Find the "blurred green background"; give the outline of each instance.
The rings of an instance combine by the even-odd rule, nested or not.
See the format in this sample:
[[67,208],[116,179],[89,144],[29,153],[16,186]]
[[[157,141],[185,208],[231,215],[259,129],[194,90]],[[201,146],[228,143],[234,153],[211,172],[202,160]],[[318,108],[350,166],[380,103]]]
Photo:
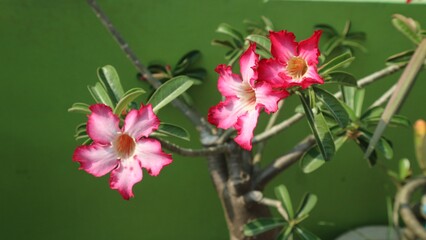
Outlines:
[[[144,180],[134,187],[135,198],[125,202],[117,192],[109,189],[108,177],[96,178],[78,169],[78,164],[71,161],[73,152],[78,143],[73,140],[74,126],[86,120],[85,116],[66,112],[73,102],[92,102],[86,86],[97,81],[96,68],[108,64],[116,67],[126,88],[145,86],[135,79],[136,71],[84,1],[66,0],[0,0],[0,35],[1,121],[0,229],[1,239],[227,239],[228,235],[221,207],[209,178],[206,161],[201,158],[187,158],[174,155],[174,163],[163,170],[159,177],[152,177],[145,173]],[[357,58],[351,69],[356,77],[362,77],[384,67],[384,59],[390,55],[413,47],[411,43],[395,30],[390,23],[392,13],[399,13],[415,18],[425,26],[426,5],[403,5],[293,2],[273,1],[265,4],[260,0],[187,0],[183,1],[165,0],[124,1],[100,0],[101,6],[144,63],[155,61],[173,64],[185,53],[195,48],[203,52],[202,65],[209,70],[209,77],[205,84],[191,88],[191,94],[204,116],[209,108],[221,99],[216,89],[217,76],[213,71],[216,65],[222,63],[225,50],[209,45],[212,38],[222,38],[215,30],[219,23],[226,22],[243,30],[243,19],[260,20],[261,15],[267,16],[274,22],[276,29],[294,31],[299,41],[311,35],[313,25],[326,22],[341,30],[347,18],[353,21],[353,30],[366,31],[368,54],[357,52]],[[305,175],[296,164],[270,184],[266,195],[273,197],[272,188],[284,182],[288,187],[294,201],[299,200],[305,191],[313,192],[319,196],[318,205],[305,225],[324,239],[332,239],[347,229],[370,224],[387,224],[385,198],[393,194],[393,186],[380,168],[369,168],[355,144],[349,143],[343,147],[332,161],[313,174]],[[307,121],[302,121],[293,128],[268,143],[264,159],[265,164],[284,153],[308,133]],[[386,134],[395,144],[395,159],[390,161],[381,158],[380,162],[395,168],[397,160],[403,157],[414,159],[411,129],[387,129]],[[424,91],[426,87],[426,74],[422,72],[401,112],[411,119],[426,118]],[[398,79],[396,74],[367,89],[366,106]],[[175,109],[168,107],[159,115],[163,121],[179,123],[190,130],[192,125]],[[290,99],[280,120],[292,114],[298,99]],[[193,143],[180,143],[186,146],[198,146],[196,133],[192,131]],[[265,125],[266,116],[262,116],[262,121],[257,131]]]

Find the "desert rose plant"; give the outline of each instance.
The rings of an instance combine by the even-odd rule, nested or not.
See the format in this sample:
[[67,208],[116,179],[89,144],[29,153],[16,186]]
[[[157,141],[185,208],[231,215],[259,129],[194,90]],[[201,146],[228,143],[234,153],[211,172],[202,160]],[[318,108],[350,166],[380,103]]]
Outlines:
[[[197,50],[191,51],[180,59],[175,67],[159,65],[144,66],[94,0],[88,0],[89,4],[137,69],[139,79],[149,83],[153,89],[136,88],[124,91],[116,70],[111,65],[98,68],[99,82],[88,88],[95,101],[89,104],[75,103],[68,111],[84,113],[88,119],[76,127],[76,138],[82,141],[82,145],[77,147],[72,158],[80,164],[79,168],[96,177],[100,177],[110,173],[110,188],[118,191],[125,200],[135,197],[131,188],[142,179],[144,168],[150,176],[158,176],[164,167],[172,163],[172,155],[203,156],[207,159],[209,173],[223,207],[230,239],[319,239],[315,234],[303,227],[302,222],[308,217],[318,200],[315,194],[308,192],[300,202],[298,210],[294,208],[286,185],[280,185],[275,188],[275,198],[263,197],[263,190],[270,181],[289,167],[298,162],[305,173],[314,171],[333,158],[336,151],[347,141],[354,141],[361,149],[371,166],[376,164],[379,152],[386,158],[392,158],[393,150],[390,141],[381,135],[387,123],[396,126],[410,126],[409,120],[404,117],[395,114],[421,67],[425,64],[426,48],[425,32],[415,20],[396,14],[392,21],[400,31],[416,44],[416,50],[397,54],[388,58],[388,66],[358,81],[349,73],[343,70],[355,59],[354,54],[366,50],[362,44],[366,34],[351,31],[349,20],[341,33],[327,24],[318,24],[309,38],[297,41],[295,34],[288,30],[275,30],[269,18],[262,17],[262,22],[248,22],[246,35],[227,24],[220,24],[217,31],[226,36],[225,40],[213,40],[213,44],[228,48],[225,58],[229,62],[217,66],[217,88],[222,97],[218,104],[210,108],[207,116],[203,116],[195,109],[190,95],[186,92],[192,85],[201,83],[206,74],[204,69],[192,67],[201,53]],[[266,141],[305,117],[312,132],[292,149],[265,167],[260,164],[261,154]],[[170,119],[159,119],[156,113],[170,102],[192,122],[200,137],[201,149],[183,148],[164,137],[171,137],[189,140],[188,132]],[[366,86],[401,69],[405,69],[398,83],[386,92],[369,107],[363,111],[362,106]],[[301,105],[296,108],[296,114],[280,123],[275,123],[280,110],[295,111],[284,107],[284,98],[299,97]],[[255,135],[255,131],[260,114],[270,115],[266,129]],[[134,99],[147,92],[151,94],[147,102],[139,103]],[[335,84],[341,90],[331,94],[324,85]],[[277,210],[279,217],[272,217],[271,208]],[[320,38],[324,44],[319,46]],[[388,101],[386,108],[381,107]]]

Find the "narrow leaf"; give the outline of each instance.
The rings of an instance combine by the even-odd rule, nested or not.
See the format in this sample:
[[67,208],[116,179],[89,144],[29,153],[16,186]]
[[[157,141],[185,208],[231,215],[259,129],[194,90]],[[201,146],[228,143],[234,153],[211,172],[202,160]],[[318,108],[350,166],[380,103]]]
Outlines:
[[194,84],[199,84],[201,81],[185,76],[179,76],[169,80],[160,86],[153,94],[147,103],[151,103],[153,107],[153,111],[156,113],[163,107],[178,97],[188,89]]
[[352,47],[353,48],[358,49],[365,53],[366,51],[367,53],[367,48],[365,47],[360,43],[356,41],[352,40],[343,40],[341,44],[342,44],[342,46]]
[[364,157],[368,157],[368,156],[373,150],[376,144],[379,140],[387,125],[392,117],[398,110],[402,104],[406,97],[419,71],[424,63],[426,56],[426,39],[423,39],[419,45],[407,66],[398,81],[396,88],[389,101],[378,125],[376,128],[373,136],[367,151]]
[[316,29],[322,30],[324,34],[326,34],[330,36],[337,36],[338,34],[336,30],[331,26],[326,24],[318,24],[313,27]]
[[92,96],[96,102],[105,104],[111,107],[114,107],[114,105],[108,94],[105,89],[101,83],[98,82],[94,85],[96,86],[88,86],[88,89]]
[[244,225],[243,230],[244,235],[247,236],[255,236],[260,234],[278,227],[286,226],[286,222],[284,220],[276,218],[259,218],[261,219],[256,219]]
[[274,29],[274,27],[272,21],[268,18],[264,16],[261,16],[261,18],[265,26],[265,29],[268,31],[273,31]]
[[412,19],[399,14],[394,14],[393,16],[392,23],[397,30],[399,31],[414,43],[417,44],[421,43],[422,38],[418,31],[416,22]]
[[[312,172],[316,170],[320,167],[326,162],[318,148],[319,147],[313,147],[305,153],[301,159],[300,164],[301,167],[303,172],[307,174]],[[346,141],[347,139],[347,135],[336,138],[334,143],[336,148],[336,152]]]
[[[394,115],[389,121],[388,126],[391,127],[409,127],[411,126],[411,122],[410,121],[407,117],[400,115]],[[380,115],[379,117],[373,117],[364,119],[363,122],[369,126],[376,126],[380,123],[381,119]]]
[[314,194],[309,193],[305,194],[298,209],[296,216],[296,218],[299,218],[304,217],[304,216],[309,214],[315,206],[317,202],[318,199],[316,195]]
[[266,37],[265,36],[252,34],[252,35],[247,36],[246,39],[253,42],[257,43],[258,46],[260,46],[266,50],[270,51],[271,47],[271,43],[269,39]]
[[235,29],[231,26],[225,23],[221,23],[216,30],[216,32],[222,33],[231,37],[239,42],[243,43],[244,41],[244,39],[241,33]]
[[294,218],[294,214],[293,207],[289,193],[286,187],[282,184],[276,187],[275,188],[275,193],[276,197],[280,200],[289,217],[290,221],[291,220]]
[[300,227],[296,227],[295,229],[295,233],[303,240],[321,240],[320,238],[311,232],[304,228]]
[[405,158],[399,161],[399,179],[404,181],[405,180],[412,175],[411,165],[409,160]]
[[393,55],[387,58],[386,61],[386,62],[390,64],[403,63],[407,63],[410,59],[414,53],[414,50],[407,50],[409,51],[404,51]]
[[164,135],[176,137],[187,141],[190,141],[190,136],[187,130],[176,125],[171,124],[167,123],[161,123],[158,129],[157,128],[157,132],[164,134]]
[[[391,159],[393,156],[393,149],[390,142],[386,139],[382,137],[381,137],[377,143],[375,149],[379,151],[383,154],[386,159]],[[366,142],[370,142],[372,138],[373,134],[365,129],[360,129],[361,136],[360,134],[359,138],[364,138]]]
[[122,86],[118,75],[114,67],[110,65],[105,65],[107,66],[102,67],[97,70],[98,77],[103,86],[108,94],[110,98],[114,103],[115,105],[121,99],[124,94],[124,91]]
[[350,122],[349,116],[348,114],[338,99],[334,97],[334,95],[320,88],[315,87],[313,88],[317,97],[328,110],[332,115],[333,117],[342,128],[346,127]]
[[353,57],[350,51],[345,51],[344,53],[338,56],[337,56],[321,66],[318,70],[320,74],[324,74],[324,75],[337,69],[342,67],[346,67],[356,58],[354,57]]
[[226,40],[218,40],[214,39],[216,40],[212,40],[211,44],[214,46],[219,46],[226,47],[232,49],[236,48],[237,47],[233,45],[230,41]]
[[353,87],[357,87],[358,86],[356,78],[352,75],[346,72],[339,71],[335,71],[331,73],[325,78],[325,83],[336,83],[341,85]]
[[173,75],[177,75],[181,73],[189,67],[197,62],[201,57],[201,52],[197,50],[192,50],[180,58],[176,65],[173,73],[175,74]]
[[92,112],[89,109],[89,105],[84,103],[74,103],[71,108],[68,109],[68,112],[73,112],[86,114],[90,114]]
[[127,109],[128,105],[138,97],[146,92],[143,89],[139,88],[134,88],[127,91],[117,104],[114,110],[114,114],[119,115],[125,110]]
[[[357,144],[365,154],[366,150],[367,151],[369,143],[365,138],[359,137],[358,137],[356,141]],[[373,150],[366,160],[367,160],[370,167],[374,166],[376,164],[377,160],[377,154],[375,150],[373,148]]]
[[334,155],[335,149],[333,138],[328,127],[327,123],[324,118],[324,117],[320,111],[314,113],[305,99],[301,94],[299,94],[302,104],[304,108],[307,119],[310,127],[314,135],[318,147],[325,160],[330,160],[333,155]]

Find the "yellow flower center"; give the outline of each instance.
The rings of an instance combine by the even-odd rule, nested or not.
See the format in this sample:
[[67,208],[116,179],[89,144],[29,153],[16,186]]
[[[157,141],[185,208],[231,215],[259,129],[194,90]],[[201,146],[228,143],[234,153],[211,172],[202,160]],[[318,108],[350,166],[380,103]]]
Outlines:
[[125,159],[133,155],[136,145],[136,144],[133,138],[126,134],[120,134],[122,135],[118,136],[114,143],[115,148],[118,154],[121,159]]
[[288,62],[287,69],[288,73],[294,78],[301,78],[307,71],[308,67],[305,60],[299,57],[292,57]]

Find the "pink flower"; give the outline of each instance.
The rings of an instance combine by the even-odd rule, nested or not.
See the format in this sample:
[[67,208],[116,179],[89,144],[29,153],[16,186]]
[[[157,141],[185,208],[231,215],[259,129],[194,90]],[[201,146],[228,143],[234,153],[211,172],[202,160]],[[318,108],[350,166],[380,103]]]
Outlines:
[[295,36],[292,32],[282,31],[276,32],[270,31],[271,51],[273,58],[269,59],[264,59],[259,62],[258,73],[259,71],[259,79],[270,82],[275,87],[280,87],[287,88],[296,86],[300,86],[303,90],[313,84],[321,84],[324,82],[317,72],[318,57],[320,54],[318,47],[319,39],[321,35],[321,31],[317,30],[309,39],[304,40],[299,43],[295,42]]
[[89,146],[80,146],[74,151],[73,160],[80,163],[80,168],[93,175],[99,177],[111,172],[110,181],[110,187],[119,191],[123,198],[127,200],[134,196],[132,190],[133,185],[142,180],[142,167],[146,169],[150,175],[154,176],[158,175],[161,169],[172,162],[171,156],[162,151],[160,143],[156,140],[147,138],[152,132],[158,128],[159,122],[157,116],[153,113],[151,105],[143,106],[138,110],[133,110],[128,113],[124,121],[123,128],[119,128],[119,118],[113,113],[111,108],[103,104],[97,104],[90,106],[91,113],[88,118],[87,127],[87,132],[93,143]]
[[252,146],[251,142],[253,137],[253,133],[260,111],[264,108],[267,113],[278,111],[278,101],[288,96],[288,93],[284,90],[275,90],[269,83],[265,82],[257,81],[257,74],[256,69],[259,57],[255,52],[256,46],[253,42],[240,59],[240,67],[241,77],[233,73],[230,66],[220,65],[214,70],[219,73],[218,85],[218,89],[222,95],[226,97],[225,101],[221,102],[217,105],[210,108],[208,115],[208,121],[220,128],[227,129],[233,126],[238,132],[237,136],[234,140],[244,149],[251,150]]

